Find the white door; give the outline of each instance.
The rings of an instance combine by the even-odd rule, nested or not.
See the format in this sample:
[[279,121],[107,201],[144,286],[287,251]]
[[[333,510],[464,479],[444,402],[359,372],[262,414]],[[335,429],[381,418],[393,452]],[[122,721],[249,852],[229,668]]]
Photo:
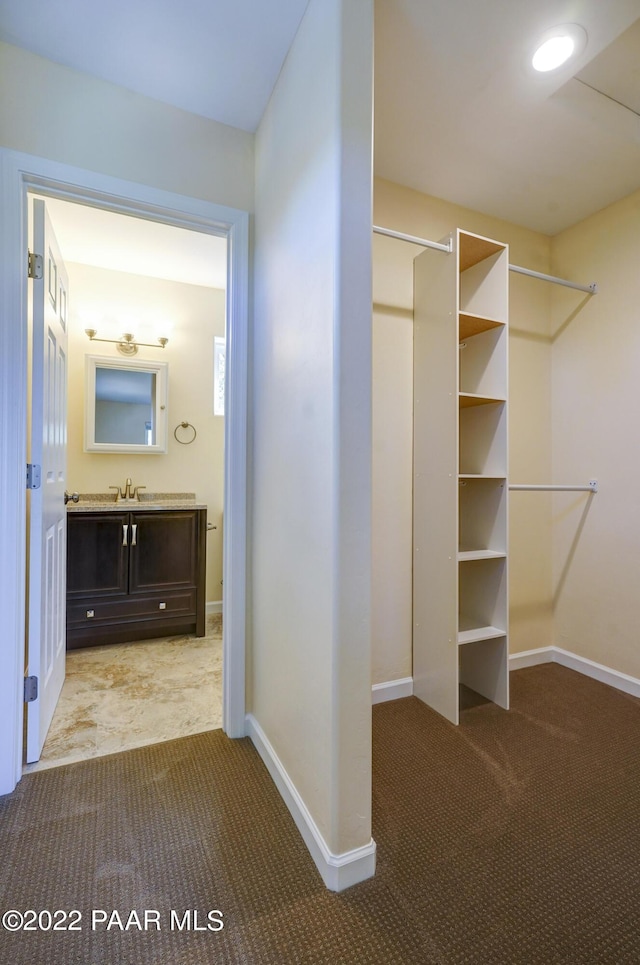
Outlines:
[[64,680],[65,672],[66,618],[66,521],[64,497],[66,477],[67,317],[67,275],[43,201],[33,199],[33,252],[42,256],[42,279],[33,279],[32,332],[30,463],[40,467],[40,486],[30,490],[29,513],[29,573],[27,673],[38,678],[38,697],[27,704],[26,761],[30,763],[39,759]]

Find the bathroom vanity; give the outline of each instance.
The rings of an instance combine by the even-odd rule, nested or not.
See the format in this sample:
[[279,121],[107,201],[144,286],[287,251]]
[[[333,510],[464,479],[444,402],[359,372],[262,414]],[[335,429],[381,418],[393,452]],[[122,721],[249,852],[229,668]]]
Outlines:
[[87,497],[67,506],[67,649],[190,633],[203,636],[205,632],[206,507],[188,499],[147,498],[129,502]]

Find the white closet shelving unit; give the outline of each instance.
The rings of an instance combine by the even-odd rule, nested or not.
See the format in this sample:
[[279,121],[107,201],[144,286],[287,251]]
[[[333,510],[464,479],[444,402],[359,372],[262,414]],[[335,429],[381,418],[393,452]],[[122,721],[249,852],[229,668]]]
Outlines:
[[414,694],[453,723],[459,723],[460,684],[508,709],[508,446],[507,427],[508,357],[508,246],[458,229],[451,235],[452,253],[447,256],[427,249],[414,260],[414,473],[413,662]]

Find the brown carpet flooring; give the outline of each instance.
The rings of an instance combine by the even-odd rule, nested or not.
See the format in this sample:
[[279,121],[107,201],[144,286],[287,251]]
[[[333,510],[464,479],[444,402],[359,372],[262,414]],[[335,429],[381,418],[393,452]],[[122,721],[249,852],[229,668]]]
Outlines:
[[[616,965],[640,963],[640,702],[561,667],[548,665],[512,673],[512,711],[480,703],[465,711],[457,729],[413,698],[374,707],[374,836],[378,845],[377,877],[338,896],[325,890],[286,810],[249,740],[229,741],[219,730],[26,776],[13,794],[0,799],[0,910],[79,909],[82,931],[0,933],[0,965],[205,965],[223,963],[263,965],[416,963],[422,965]],[[124,923],[130,910],[154,909],[160,913],[161,931],[91,930],[90,909],[119,910]],[[170,910],[197,909],[201,928],[210,909],[222,910],[225,926],[221,932],[170,930]]]

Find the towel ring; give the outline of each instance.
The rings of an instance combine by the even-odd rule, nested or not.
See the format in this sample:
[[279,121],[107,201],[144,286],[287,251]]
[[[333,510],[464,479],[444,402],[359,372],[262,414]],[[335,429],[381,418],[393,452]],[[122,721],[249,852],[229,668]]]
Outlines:
[[[192,443],[195,439],[197,435],[197,432],[194,426],[190,422],[183,421],[176,426],[174,432],[174,437],[179,444],[187,445]],[[192,437],[188,439],[180,439],[178,436],[178,429],[191,429],[193,433]]]

